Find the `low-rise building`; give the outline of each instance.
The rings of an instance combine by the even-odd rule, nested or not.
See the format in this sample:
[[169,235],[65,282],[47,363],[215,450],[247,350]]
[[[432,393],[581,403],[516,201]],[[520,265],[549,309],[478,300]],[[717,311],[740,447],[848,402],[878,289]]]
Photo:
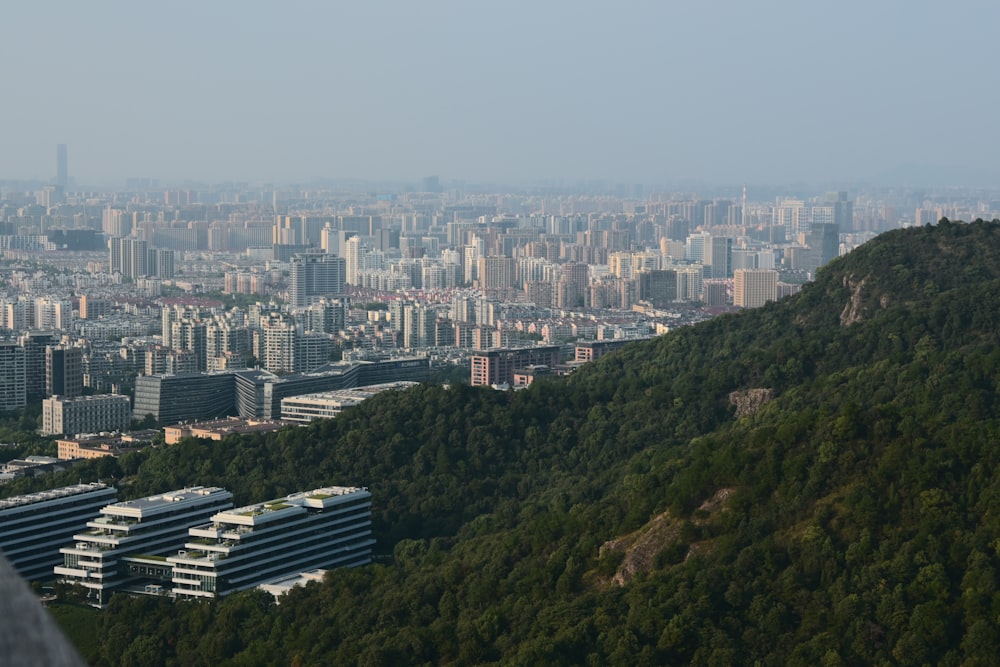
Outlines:
[[57,439],[58,455],[59,460],[91,459],[108,456],[117,457],[129,452],[137,451],[152,442],[156,431],[152,431],[145,434],[97,435],[89,434],[76,437],[68,437]]
[[513,385],[515,369],[533,365],[556,366],[561,360],[561,348],[557,345],[513,349],[505,348],[501,349],[481,350],[474,353],[471,359],[471,386]]
[[72,538],[73,534],[85,528],[87,520],[115,498],[116,490],[103,483],[80,484],[12,497],[0,501],[0,549],[22,577],[28,580],[52,579],[53,568],[63,561],[59,548]]
[[234,417],[224,419],[186,424],[180,424],[164,428],[164,442],[169,445],[178,443],[182,438],[189,437],[202,438],[219,441],[231,434],[243,435],[274,431],[289,425],[287,421],[277,420],[256,420]]
[[110,395],[98,395],[69,398],[54,396],[43,401],[42,424],[41,433],[48,435],[106,432],[127,430],[130,426],[132,413],[129,396],[112,394]]
[[64,583],[77,584],[87,589],[88,600],[95,606],[104,606],[113,590],[127,588],[135,592],[144,592],[148,585],[157,586],[171,578],[172,569],[163,556],[173,553],[183,545],[190,527],[201,523],[221,510],[232,507],[232,493],[217,487],[191,487],[140,499],[111,504],[101,509],[99,515],[86,523],[88,529],[72,536],[76,543],[59,549],[64,562],[54,568],[55,575]]
[[354,406],[384,391],[406,389],[420,384],[417,382],[402,381],[336,391],[320,392],[281,399],[281,419],[287,422],[305,423],[318,418],[332,418],[339,414],[343,409]]
[[328,487],[294,494],[272,501],[220,512],[211,517],[211,523],[190,528],[190,540],[174,555],[166,559],[172,569],[173,595],[182,598],[213,598],[254,587],[274,579],[311,569],[364,565],[370,562],[373,540],[371,536],[371,494],[367,489],[354,487]]

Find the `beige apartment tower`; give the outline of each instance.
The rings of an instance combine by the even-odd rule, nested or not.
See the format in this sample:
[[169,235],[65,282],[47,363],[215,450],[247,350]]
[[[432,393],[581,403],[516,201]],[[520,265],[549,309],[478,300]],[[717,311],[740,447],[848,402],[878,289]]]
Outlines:
[[759,307],[770,301],[777,301],[777,291],[778,275],[777,271],[770,269],[740,269],[734,272],[734,305],[738,307],[749,308]]

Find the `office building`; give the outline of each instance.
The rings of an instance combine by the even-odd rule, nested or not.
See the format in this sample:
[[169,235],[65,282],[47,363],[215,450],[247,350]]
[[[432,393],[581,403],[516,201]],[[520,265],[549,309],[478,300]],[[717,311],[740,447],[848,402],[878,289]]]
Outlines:
[[523,367],[540,365],[555,366],[561,361],[561,346],[556,345],[513,349],[505,348],[476,351],[471,358],[471,386],[513,385],[515,370]]
[[230,417],[222,419],[204,422],[186,423],[164,427],[164,444],[176,444],[184,438],[189,437],[220,441],[231,435],[244,435],[256,433],[264,433],[279,430],[290,424],[286,422],[275,420],[253,420],[236,417]]
[[375,541],[371,536],[371,494],[367,489],[354,487],[328,487],[293,494],[272,501],[220,512],[211,517],[211,522],[190,528],[188,543],[174,555],[166,559],[171,571],[172,592],[180,599],[214,598],[255,587],[270,580],[313,569],[364,565],[371,561],[371,548]]
[[41,433],[46,435],[90,433],[97,433],[107,431],[123,431],[129,429],[132,414],[131,405],[128,395],[103,395],[81,396],[71,398],[56,396],[42,400],[42,426]]
[[86,523],[87,531],[73,535],[74,544],[62,548],[63,563],[54,568],[55,575],[63,582],[83,586],[92,605],[99,606],[106,604],[111,593],[116,589],[127,588],[135,592],[143,592],[148,582],[169,581],[172,567],[161,557],[174,553],[184,545],[190,527],[201,524],[219,511],[232,507],[232,493],[217,487],[191,487],[140,499],[111,504],[101,509],[99,515]]
[[384,391],[410,388],[420,383],[414,382],[403,381],[348,389],[292,396],[281,399],[281,420],[287,422],[307,423],[318,418],[331,418],[336,416],[346,408],[355,406],[368,399]]
[[733,238],[714,236],[707,236],[705,242],[703,263],[709,276],[713,278],[722,279],[732,277],[732,252]]
[[25,407],[26,401],[25,351],[23,347],[17,344],[9,342],[0,344],[0,410],[5,411],[14,410]]
[[57,395],[67,398],[73,398],[82,394],[83,386],[82,348],[63,346],[48,346],[45,351],[46,357],[45,394],[49,397]]
[[278,419],[281,414],[281,401],[286,397],[401,381],[423,382],[429,378],[431,360],[421,357],[409,357],[377,361],[339,362],[328,364],[310,373],[279,377],[262,371],[244,371],[236,373],[236,407],[240,416],[255,419]]
[[52,578],[53,568],[62,562],[59,548],[73,538],[73,534],[84,529],[88,520],[115,498],[116,490],[102,483],[79,484],[0,500],[0,549],[22,577],[28,580],[47,580]]
[[141,376],[136,377],[134,415],[139,421],[149,415],[156,421],[163,424],[173,424],[184,420],[207,419],[235,414],[234,393],[234,373],[163,375]]
[[647,271],[637,271],[638,293],[638,300],[647,301],[655,307],[664,307],[678,299],[678,289],[677,272],[673,270],[657,270]]
[[734,305],[738,307],[751,308],[763,306],[767,302],[777,300],[778,271],[769,269],[743,269],[736,271],[734,279]]
[[839,236],[840,226],[834,223],[824,223],[820,224],[814,222],[807,237],[807,242],[810,248],[811,260],[809,270],[814,272],[839,256],[840,241]]

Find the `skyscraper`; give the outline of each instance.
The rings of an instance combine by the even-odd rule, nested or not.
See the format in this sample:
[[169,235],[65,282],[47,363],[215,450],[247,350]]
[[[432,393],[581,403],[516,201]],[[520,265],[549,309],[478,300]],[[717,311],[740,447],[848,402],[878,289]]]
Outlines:
[[725,278],[732,277],[732,238],[715,236],[707,236],[705,241],[703,263],[709,271],[712,278]]

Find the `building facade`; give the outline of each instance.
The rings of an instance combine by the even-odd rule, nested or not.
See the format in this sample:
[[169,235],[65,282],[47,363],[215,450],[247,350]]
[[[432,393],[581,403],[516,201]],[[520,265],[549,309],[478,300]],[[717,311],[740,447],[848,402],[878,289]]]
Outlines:
[[232,507],[232,493],[217,487],[191,487],[154,496],[107,505],[99,511],[99,515],[86,523],[87,531],[73,535],[74,544],[62,548],[63,563],[54,568],[54,574],[66,583],[82,585],[88,592],[88,599],[94,606],[104,606],[113,590],[127,587],[141,593],[150,582],[168,581],[172,570],[163,557],[182,547],[190,527],[200,524],[219,511]]
[[282,576],[313,569],[363,565],[371,562],[371,550],[375,541],[371,535],[371,494],[367,489],[354,487],[328,487],[294,494],[268,502],[220,512],[211,517],[211,522],[190,528],[188,544],[166,560],[172,569],[172,592],[179,598],[213,598],[253,587]]
[[23,347],[14,343],[0,343],[0,410],[7,411],[26,407],[26,378],[25,351]]
[[52,578],[53,568],[62,562],[60,547],[70,540],[75,533],[84,529],[87,521],[103,507],[113,501],[117,491],[101,482],[76,485],[7,498],[0,501],[0,549],[23,578],[30,580],[46,580]]
[[56,396],[43,400],[42,433],[47,435],[89,433],[96,433],[106,431],[126,431],[130,426],[132,413],[130,400],[127,395],[104,395],[82,396],[71,398]]
[[734,283],[734,305],[738,307],[751,308],[759,307],[770,301],[777,301],[778,272],[770,269],[742,269],[735,272]]
[[471,358],[471,386],[513,385],[515,369],[536,365],[556,366],[561,360],[561,347],[555,346],[542,346],[514,349],[505,348],[477,351]]

